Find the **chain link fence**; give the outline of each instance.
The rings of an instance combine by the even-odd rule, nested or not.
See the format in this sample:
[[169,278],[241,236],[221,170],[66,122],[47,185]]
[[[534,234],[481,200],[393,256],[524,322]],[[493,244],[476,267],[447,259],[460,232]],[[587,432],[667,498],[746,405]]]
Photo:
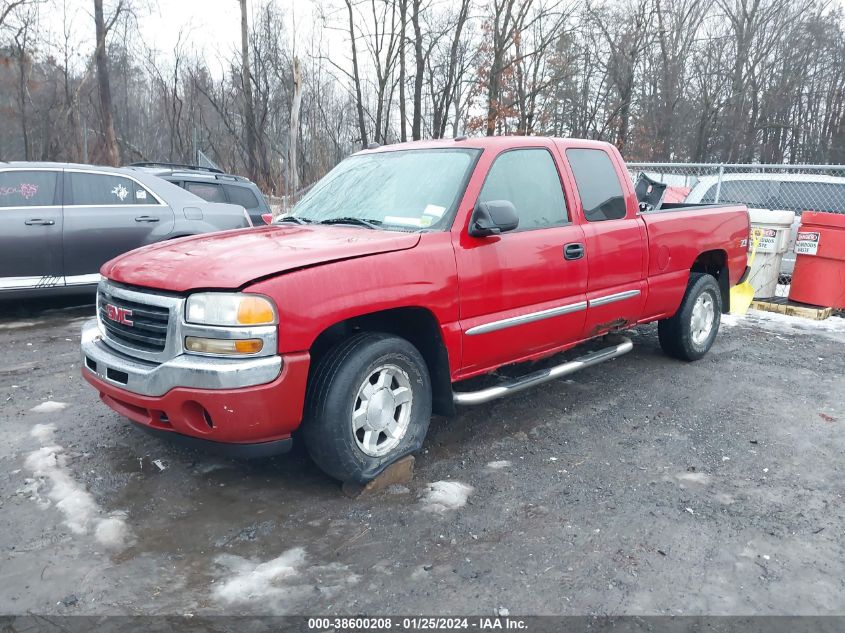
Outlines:
[[806,210],[845,214],[845,165],[716,164],[696,163],[627,163],[633,182],[642,174],[667,185],[663,200],[667,202],[680,202],[722,204],[746,204],[750,209],[795,212],[788,248],[782,260],[776,295],[787,297],[795,260],[794,245],[801,214]]

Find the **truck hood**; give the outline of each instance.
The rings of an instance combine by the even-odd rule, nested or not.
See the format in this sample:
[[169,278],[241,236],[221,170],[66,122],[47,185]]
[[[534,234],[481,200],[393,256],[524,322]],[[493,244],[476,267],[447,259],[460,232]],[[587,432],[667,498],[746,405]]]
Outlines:
[[326,226],[307,226],[283,225],[199,235],[155,244],[121,255],[104,264],[100,271],[103,276],[120,283],[177,292],[199,289],[237,289],[255,280],[287,271],[348,259],[413,248],[420,240],[420,234],[394,232],[336,225]]

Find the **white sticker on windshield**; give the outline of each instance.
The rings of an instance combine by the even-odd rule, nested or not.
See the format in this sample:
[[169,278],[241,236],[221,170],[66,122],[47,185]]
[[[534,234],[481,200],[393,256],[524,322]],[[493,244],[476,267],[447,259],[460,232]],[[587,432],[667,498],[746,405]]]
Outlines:
[[447,208],[437,205],[429,204],[424,208],[423,214],[426,215],[433,216],[437,218],[441,218],[445,212]]
[[389,224],[409,226],[417,227],[421,227],[430,225],[430,222],[424,224],[424,220],[419,218],[396,216],[386,216],[384,221]]
[[146,200],[147,196],[147,192],[146,191],[142,189],[138,189],[137,191],[136,189],[136,199]]

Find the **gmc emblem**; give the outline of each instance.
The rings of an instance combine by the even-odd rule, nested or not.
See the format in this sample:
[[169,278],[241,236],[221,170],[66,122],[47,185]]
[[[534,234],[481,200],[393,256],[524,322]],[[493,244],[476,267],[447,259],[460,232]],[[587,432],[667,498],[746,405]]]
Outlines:
[[128,318],[132,316],[132,310],[112,305],[113,304],[106,304],[106,315],[108,319],[120,324],[127,326],[133,326],[133,321]]

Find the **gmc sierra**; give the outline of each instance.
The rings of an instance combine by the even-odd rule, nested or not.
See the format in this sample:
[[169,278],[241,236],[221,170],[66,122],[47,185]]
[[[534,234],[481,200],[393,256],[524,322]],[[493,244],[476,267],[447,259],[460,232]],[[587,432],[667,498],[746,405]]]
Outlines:
[[[82,373],[107,405],[150,432],[237,455],[268,455],[289,450],[296,430],[316,463],[335,479],[365,482],[392,462],[421,448],[432,412],[450,415],[456,405],[479,404],[624,354],[633,344],[618,333],[638,324],[657,321],[660,345],[670,357],[694,361],[710,350],[729,302],[729,289],[745,275],[749,219],[745,206],[664,204],[656,210],[638,201],[620,153],[610,144],[572,139],[504,137],[405,143],[361,151],[338,165],[308,193],[289,215],[262,229],[228,231],[152,245],[111,260],[102,267],[96,318],[82,328]],[[603,346],[570,361],[539,369],[528,364],[598,337]],[[470,390],[461,382],[519,362],[529,366],[519,377]]]

